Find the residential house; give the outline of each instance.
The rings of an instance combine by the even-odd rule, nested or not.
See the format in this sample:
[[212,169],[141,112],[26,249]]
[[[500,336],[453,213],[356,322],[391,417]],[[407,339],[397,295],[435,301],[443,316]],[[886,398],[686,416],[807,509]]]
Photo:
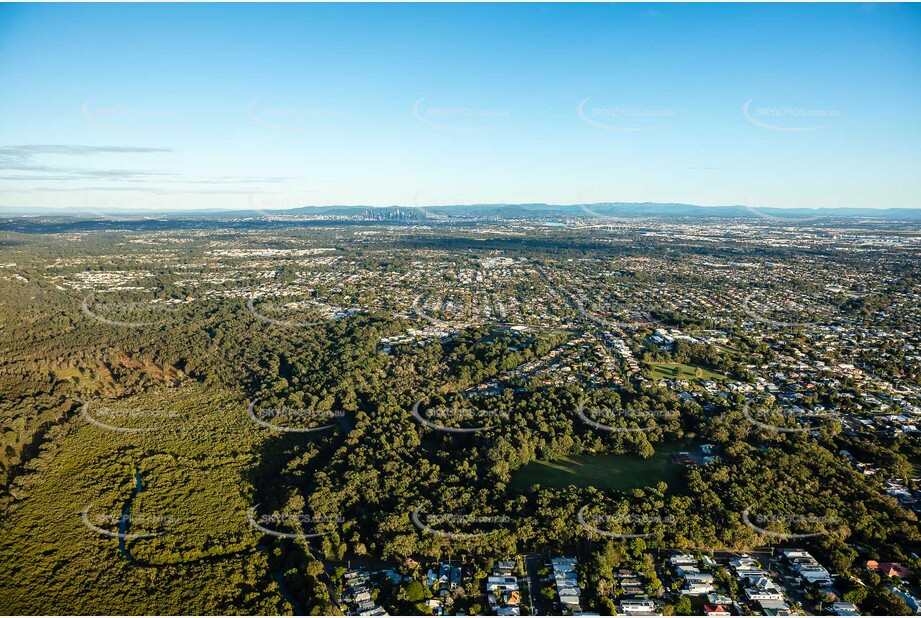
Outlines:
[[622,599],[618,604],[619,614],[630,616],[660,616],[662,615],[654,601],[645,599]]
[[921,613],[921,600],[920,600],[909,593],[893,586],[889,586],[888,589],[895,594],[904,600],[912,612],[916,614]]
[[859,616],[861,615],[857,607],[853,603],[845,602],[835,602],[826,608],[832,615],[839,616]]
[[759,605],[764,616],[792,616],[792,611],[786,602],[782,600],[772,599],[763,599],[758,601],[758,605]]
[[909,577],[909,570],[901,564],[890,562],[879,562],[875,560],[868,560],[866,563],[866,569],[891,577],[896,577],[902,579]]
[[759,577],[753,581],[749,580],[751,582],[751,586],[745,589],[746,596],[752,601],[771,600],[783,601],[783,595],[772,580],[767,577]]

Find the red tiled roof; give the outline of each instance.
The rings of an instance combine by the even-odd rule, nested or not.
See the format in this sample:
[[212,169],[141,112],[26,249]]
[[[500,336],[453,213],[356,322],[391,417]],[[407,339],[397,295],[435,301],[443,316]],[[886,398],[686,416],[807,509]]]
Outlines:
[[892,577],[907,577],[909,573],[908,569],[899,563],[885,562],[879,562],[875,560],[868,560],[866,566],[869,570],[881,572],[886,575]]

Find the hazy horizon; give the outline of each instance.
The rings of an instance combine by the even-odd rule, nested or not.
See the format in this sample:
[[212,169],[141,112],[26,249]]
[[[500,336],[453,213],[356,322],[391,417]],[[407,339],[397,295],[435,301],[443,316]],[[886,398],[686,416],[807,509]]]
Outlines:
[[[346,208],[387,209],[400,208],[420,210],[446,208],[473,208],[542,206],[561,208],[611,206],[619,205],[630,206],[664,206],[687,207],[706,209],[721,209],[740,208],[755,211],[844,211],[921,211],[921,207],[908,206],[898,207],[847,207],[771,206],[744,204],[725,204],[707,205],[682,202],[624,202],[602,201],[587,203],[560,203],[538,202],[412,205],[402,204],[309,204],[271,208],[221,206],[209,207],[188,207],[182,208],[131,206],[96,208],[91,206],[68,207],[60,206],[13,207],[0,204],[0,212],[10,216],[27,216],[33,214],[65,215],[70,214],[75,216],[84,215],[129,214],[182,214],[236,212],[246,211],[280,213],[316,209]],[[586,216],[594,216],[590,211],[586,211]]]

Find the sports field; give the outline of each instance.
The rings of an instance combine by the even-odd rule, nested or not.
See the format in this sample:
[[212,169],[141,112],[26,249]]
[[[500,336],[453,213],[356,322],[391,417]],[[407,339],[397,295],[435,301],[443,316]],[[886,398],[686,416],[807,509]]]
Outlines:
[[546,487],[562,488],[571,485],[604,489],[626,490],[653,485],[660,481],[667,482],[670,491],[679,491],[684,484],[683,475],[684,469],[682,465],[671,461],[670,456],[675,452],[692,449],[694,445],[685,443],[655,445],[656,454],[645,460],[634,454],[613,455],[609,454],[590,454],[560,458],[551,461],[533,462],[512,474],[511,487],[519,491],[527,491],[534,483]]

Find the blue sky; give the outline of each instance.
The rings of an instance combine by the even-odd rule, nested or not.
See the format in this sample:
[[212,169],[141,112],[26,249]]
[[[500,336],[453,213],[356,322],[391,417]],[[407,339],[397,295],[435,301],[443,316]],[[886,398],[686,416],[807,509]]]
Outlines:
[[921,207],[921,6],[894,4],[726,4],[224,5],[6,5],[0,6],[0,206],[24,209],[278,208],[332,204],[577,203],[618,201],[797,207]]

